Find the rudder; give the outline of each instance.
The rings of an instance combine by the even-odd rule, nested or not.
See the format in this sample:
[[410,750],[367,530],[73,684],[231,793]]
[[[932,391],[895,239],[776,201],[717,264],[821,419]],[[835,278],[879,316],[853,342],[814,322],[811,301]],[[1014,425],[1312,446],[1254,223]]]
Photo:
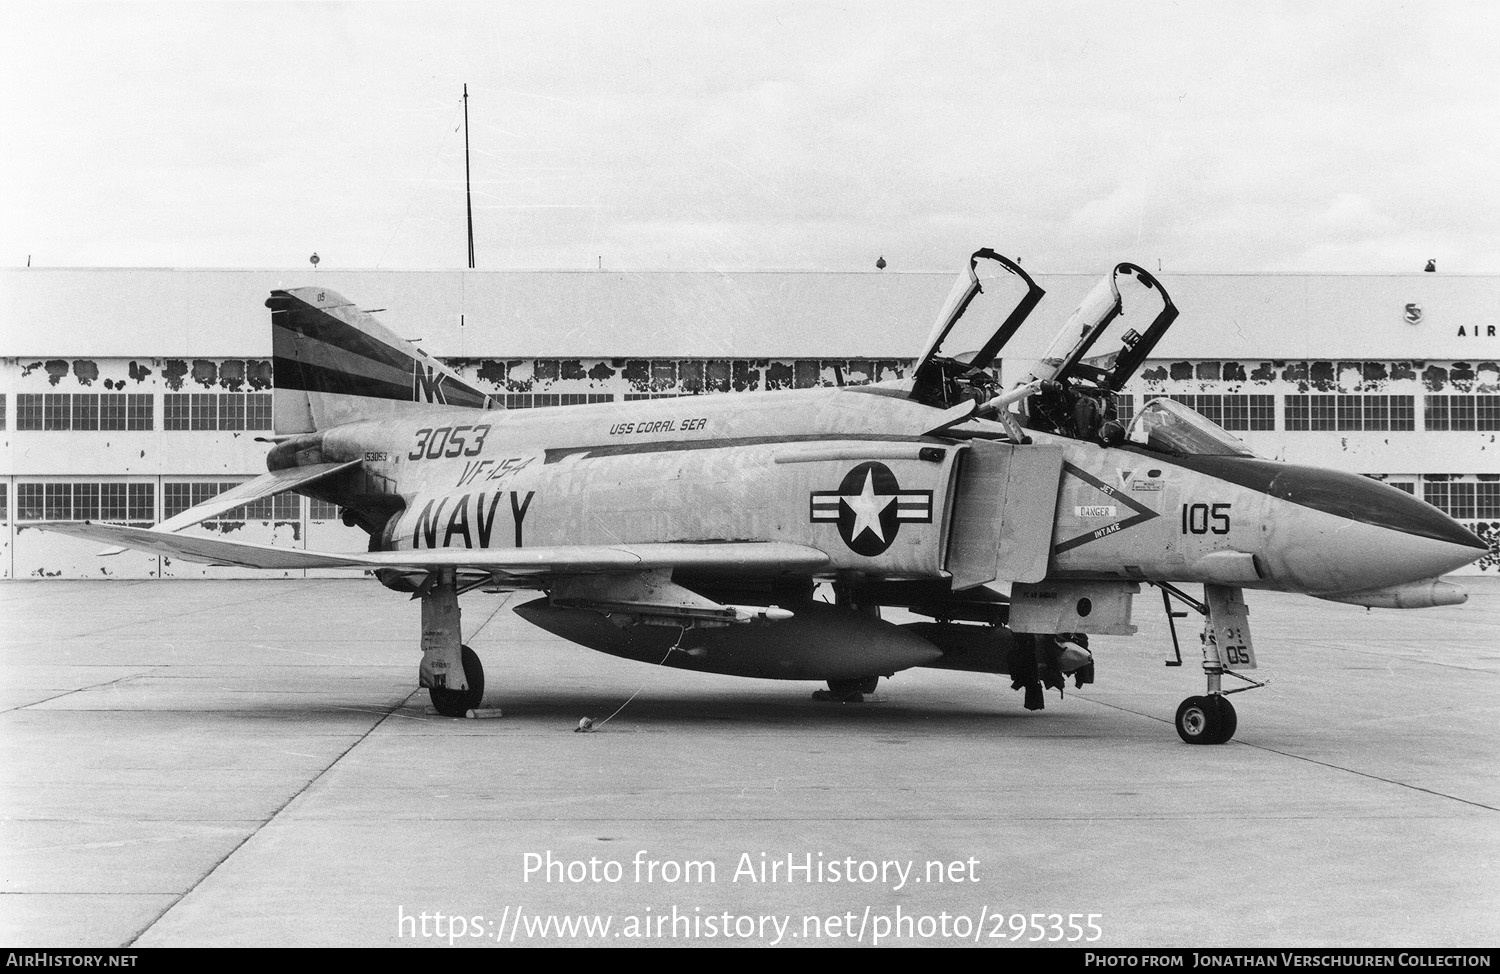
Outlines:
[[277,435],[310,432],[363,419],[381,418],[434,407],[496,408],[494,398],[471,386],[450,369],[401,338],[339,294],[326,288],[306,287],[272,292],[265,305],[271,310],[274,369],[273,424]]

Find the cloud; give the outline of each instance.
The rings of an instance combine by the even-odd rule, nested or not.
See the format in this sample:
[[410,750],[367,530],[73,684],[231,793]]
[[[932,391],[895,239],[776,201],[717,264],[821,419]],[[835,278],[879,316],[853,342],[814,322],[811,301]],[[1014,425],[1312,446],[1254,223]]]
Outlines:
[[1369,200],[1358,194],[1345,192],[1340,194],[1313,216],[1312,222],[1320,230],[1334,235],[1353,236],[1365,236],[1387,233],[1397,225],[1393,220],[1377,212]]

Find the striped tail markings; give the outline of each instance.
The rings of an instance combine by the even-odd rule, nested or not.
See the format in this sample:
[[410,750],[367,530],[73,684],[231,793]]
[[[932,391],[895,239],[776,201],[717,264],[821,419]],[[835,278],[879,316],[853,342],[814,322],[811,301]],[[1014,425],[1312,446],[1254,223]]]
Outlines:
[[391,331],[337,293],[322,287],[273,291],[266,303],[271,310],[275,398],[272,403],[276,433],[297,433],[432,406],[496,408],[496,401]]

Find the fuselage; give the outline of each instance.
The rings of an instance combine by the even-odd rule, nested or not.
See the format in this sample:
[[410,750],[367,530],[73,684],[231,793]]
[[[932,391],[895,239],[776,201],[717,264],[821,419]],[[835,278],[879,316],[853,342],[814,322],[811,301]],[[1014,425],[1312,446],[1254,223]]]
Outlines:
[[[1114,447],[1036,432],[1029,445],[1006,445],[1000,424],[971,421],[960,435],[926,436],[938,411],[881,389],[851,388],[692,397],[514,411],[433,408],[399,418],[346,424],[318,434],[326,460],[364,460],[357,477],[337,486],[335,500],[352,507],[383,495],[394,512],[373,542],[376,549],[485,548],[645,542],[790,541],[828,552],[828,574],[854,573],[871,579],[964,578],[967,585],[988,570],[1004,582],[1011,564],[1044,565],[1045,577],[1215,583],[1325,595],[1386,589],[1433,578],[1482,556],[1485,543],[1438,510],[1396,489],[1356,475],[1241,456],[1172,454],[1129,443]],[[1000,548],[974,566],[973,538]]]
[[[397,336],[341,295],[318,287],[272,292],[275,387],[270,473],[239,490],[295,489],[340,505],[344,520],[368,532],[372,554],[302,553],[292,563],[373,568],[383,584],[422,599],[422,683],[440,714],[462,715],[483,700],[482,666],[462,641],[458,596],[472,588],[541,590],[514,610],[543,629],[599,651],[654,663],[752,677],[827,680],[830,699],[856,699],[892,673],[918,665],[1009,676],[1030,710],[1042,707],[1043,688],[1093,682],[1088,635],[1131,635],[1131,599],[1147,581],[1204,613],[1203,662],[1208,696],[1184,700],[1175,723],[1189,743],[1227,742],[1236,724],[1220,680],[1256,666],[1242,588],[1284,589],[1362,605],[1412,607],[1462,602],[1463,592],[1437,577],[1484,554],[1484,542],[1416,498],[1354,475],[1263,461],[1221,428],[1169,398],[1149,401],[1122,425],[1117,396],[1179,314],[1160,282],[1138,265],[1120,263],[1085,297],[1025,380],[1002,392],[991,368],[1044,293],[1018,264],[984,247],[970,256],[908,378],[887,385],[693,397],[497,412],[491,395]],[[286,557],[257,547],[82,525],[74,531],[208,560],[277,565]],[[901,625],[880,615],[888,605],[934,620]],[[1202,603],[1169,583],[1203,582]],[[199,504],[168,531],[214,510]],[[827,581],[832,604],[815,597],[817,581]]]

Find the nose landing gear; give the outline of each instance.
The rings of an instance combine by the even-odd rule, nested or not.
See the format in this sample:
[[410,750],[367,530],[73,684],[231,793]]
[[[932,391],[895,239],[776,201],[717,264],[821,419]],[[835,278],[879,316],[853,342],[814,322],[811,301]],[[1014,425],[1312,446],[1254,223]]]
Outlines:
[[[1205,616],[1202,657],[1207,686],[1206,695],[1189,697],[1178,706],[1174,725],[1181,739],[1188,744],[1224,744],[1232,738],[1237,728],[1237,713],[1226,695],[1265,685],[1233,670],[1232,665],[1253,670],[1256,666],[1248,621],[1248,610],[1239,587],[1204,584],[1204,602],[1198,602],[1170,585],[1160,583],[1176,658],[1167,662],[1167,666],[1181,666],[1181,655],[1174,620],[1185,614],[1172,612],[1171,597],[1175,597]],[[1222,690],[1222,678],[1227,675],[1252,685],[1231,690]]]

